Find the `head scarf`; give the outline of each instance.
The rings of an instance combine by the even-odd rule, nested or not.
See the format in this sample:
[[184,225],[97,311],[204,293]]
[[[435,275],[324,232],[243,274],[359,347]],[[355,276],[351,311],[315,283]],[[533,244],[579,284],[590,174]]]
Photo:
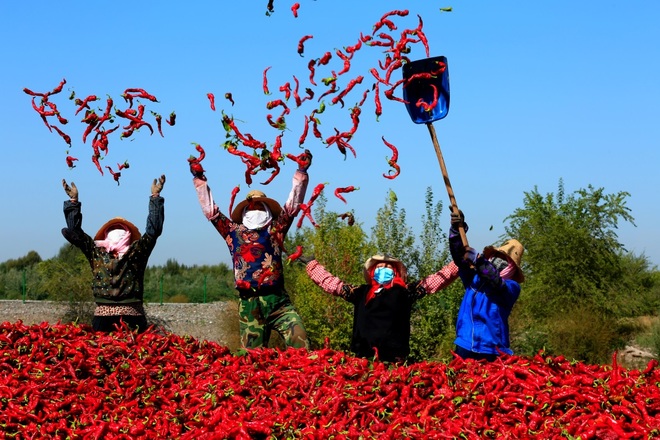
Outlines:
[[375,297],[377,292],[384,288],[392,288],[395,284],[405,288],[407,283],[403,280],[395,267],[393,268],[394,272],[394,277],[391,282],[385,285],[380,284],[374,280],[374,273],[376,269],[376,265],[373,265],[369,271],[371,281],[371,285],[366,297],[366,303],[370,302]]
[[104,248],[109,253],[116,253],[118,258],[121,258],[129,248],[131,241],[131,233],[123,224],[117,224],[117,227],[109,230],[106,233],[105,239],[101,240],[95,240],[95,244],[97,247]]

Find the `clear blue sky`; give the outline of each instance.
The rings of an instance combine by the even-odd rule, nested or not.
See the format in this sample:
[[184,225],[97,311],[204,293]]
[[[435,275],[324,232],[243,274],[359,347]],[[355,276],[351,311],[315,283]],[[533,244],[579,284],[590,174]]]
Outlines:
[[[354,45],[386,11],[409,8],[410,16],[396,19],[400,30],[417,26],[417,13],[422,17],[432,56],[447,56],[451,81],[451,107],[447,118],[434,122],[456,198],[470,224],[469,243],[478,248],[496,241],[504,229],[504,219],[523,203],[524,194],[537,187],[541,193],[556,192],[561,178],[568,193],[592,185],[609,193],[630,192],[628,203],[637,226],[622,224],[617,234],[628,250],[648,256],[653,264],[660,264],[660,212],[657,191],[660,186],[660,57],[660,3],[651,1],[437,2],[301,0],[298,19],[289,10],[294,1],[275,0],[275,14],[266,17],[267,0],[243,2],[134,2],[88,3],[40,1],[0,3],[1,70],[0,128],[3,157],[0,181],[5,205],[0,214],[0,261],[20,257],[35,249],[44,259],[54,257],[64,243],[61,178],[77,182],[83,204],[84,229],[92,235],[110,216],[125,216],[144,231],[151,180],[165,172],[166,226],[149,264],[164,264],[170,257],[186,265],[230,262],[226,245],[200,212],[186,162],[195,141],[206,148],[205,167],[218,204],[226,213],[231,189],[241,182],[239,198],[247,193],[242,164],[219,147],[224,140],[220,109],[234,116],[243,130],[272,145],[278,133],[266,123],[266,101],[282,97],[277,88],[295,76],[308,88],[308,61],[336,48]],[[347,196],[348,206],[328,192],[328,209],[339,212],[354,209],[359,220],[370,231],[377,209],[385,203],[389,188],[395,191],[412,227],[418,232],[427,186],[448,205],[447,194],[427,127],[413,124],[402,104],[383,99],[383,116],[376,122],[371,98],[367,98],[357,136],[352,141],[358,159],[311,141],[306,145],[314,152],[310,186],[327,181],[330,188],[353,185],[361,189]],[[118,186],[109,176],[101,177],[91,162],[91,143],[82,144],[83,125],[75,116],[67,94],[112,96],[122,109],[121,93],[128,87],[142,87],[159,98],[159,104],[147,103],[147,110],[178,113],[175,127],[164,126],[164,138],[141,131],[130,141],[112,138],[103,166],[130,161]],[[58,135],[47,130],[21,89],[50,90],[64,77],[67,81],[64,92],[53,99],[71,122],[66,126],[74,139],[70,153],[81,161],[70,171],[65,163],[67,147]],[[287,160],[280,175],[268,186],[259,185],[268,175],[258,173],[252,186],[283,202],[288,194],[294,164]],[[297,154],[303,118],[312,107],[288,115],[283,151]],[[369,70],[384,55],[376,48],[363,48],[356,54],[347,78],[360,74],[369,79]],[[321,116],[323,136],[331,135],[333,126],[348,129],[347,110],[334,105]],[[399,147],[401,174],[395,181],[382,178],[390,151],[382,144],[381,136]],[[262,72],[269,66],[270,97],[262,94]],[[306,42],[304,58],[297,54],[298,39],[309,33],[314,37]],[[218,112],[211,111],[206,93],[215,93]],[[410,59],[425,58],[422,47],[415,45]],[[347,107],[358,101],[364,86],[347,100]],[[223,98],[226,91],[233,93],[235,107]],[[448,209],[443,210],[443,225],[449,222]],[[440,12],[440,7],[453,7],[453,12]],[[342,69],[335,55],[333,69]]]

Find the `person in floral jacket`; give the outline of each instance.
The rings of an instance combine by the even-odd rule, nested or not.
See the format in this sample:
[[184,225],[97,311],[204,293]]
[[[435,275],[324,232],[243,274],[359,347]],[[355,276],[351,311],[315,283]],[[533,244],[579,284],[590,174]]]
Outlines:
[[312,154],[306,151],[307,160],[294,173],[291,192],[283,207],[258,189],[250,191],[244,200],[238,203],[229,217],[225,216],[214,202],[204,171],[191,167],[193,182],[203,213],[223,238],[228,246],[233,262],[235,284],[239,297],[239,321],[241,345],[245,348],[254,348],[268,346],[271,330],[279,333],[287,346],[297,348],[309,348],[309,340],[301,319],[293,306],[285,289],[282,259],[282,251],[285,236],[299,212],[308,184],[307,170],[311,163]]
[[164,219],[164,200],[160,195],[165,182],[165,174],[158,179],[153,180],[149,202],[149,211],[145,232],[142,236],[137,227],[132,223],[120,217],[112,218],[101,227],[93,239],[82,230],[82,216],[78,190],[74,182],[69,185],[63,178],[62,185],[69,199],[64,202],[64,214],[67,226],[61,231],[66,240],[80,249],[89,262],[92,272],[92,291],[96,305],[92,325],[96,331],[110,332],[123,322],[130,328],[142,332],[147,329],[147,321],[143,305],[144,275],[150,255],[155,247],[158,237],[162,234]]

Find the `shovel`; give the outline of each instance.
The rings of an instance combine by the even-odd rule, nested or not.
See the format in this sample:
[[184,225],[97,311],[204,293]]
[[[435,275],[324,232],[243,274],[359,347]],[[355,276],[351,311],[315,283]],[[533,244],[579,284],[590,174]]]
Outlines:
[[[403,98],[406,102],[406,108],[413,122],[417,124],[425,123],[429,129],[444,180],[451,205],[452,212],[458,214],[459,210],[454,195],[434,127],[432,123],[447,116],[450,102],[449,76],[446,57],[440,56],[413,61],[403,65],[403,77],[405,81],[403,89]],[[464,227],[460,225],[459,232],[464,247],[469,247]],[[423,105],[417,106],[418,102],[423,102],[431,106],[437,95],[437,104],[431,108],[425,109]]]

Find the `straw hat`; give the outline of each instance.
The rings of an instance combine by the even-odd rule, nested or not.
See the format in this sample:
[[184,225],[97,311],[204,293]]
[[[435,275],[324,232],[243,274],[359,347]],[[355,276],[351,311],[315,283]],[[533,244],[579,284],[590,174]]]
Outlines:
[[513,279],[519,283],[523,283],[525,278],[521,268],[521,264],[524,248],[522,244],[517,239],[510,239],[501,246],[497,248],[490,246],[484,248],[483,256],[488,259],[497,254],[515,265],[517,270],[513,277]]
[[115,226],[119,225],[123,225],[125,229],[129,230],[131,234],[131,242],[137,241],[141,235],[138,229],[134,224],[127,220],[123,218],[119,217],[114,218],[109,220],[99,229],[94,238],[94,240],[102,240],[106,238],[107,231]]
[[391,264],[395,269],[398,275],[405,281],[407,276],[407,271],[405,266],[400,260],[395,258],[388,255],[374,255],[365,262],[363,271],[365,279],[367,283],[371,283],[371,269],[377,264],[383,262]]
[[280,204],[276,201],[266,196],[266,194],[258,190],[251,190],[246,196],[245,200],[242,201],[236,206],[231,214],[231,219],[236,223],[242,223],[243,212],[246,206],[252,201],[265,203],[271,212],[273,220],[279,216],[282,210]]

